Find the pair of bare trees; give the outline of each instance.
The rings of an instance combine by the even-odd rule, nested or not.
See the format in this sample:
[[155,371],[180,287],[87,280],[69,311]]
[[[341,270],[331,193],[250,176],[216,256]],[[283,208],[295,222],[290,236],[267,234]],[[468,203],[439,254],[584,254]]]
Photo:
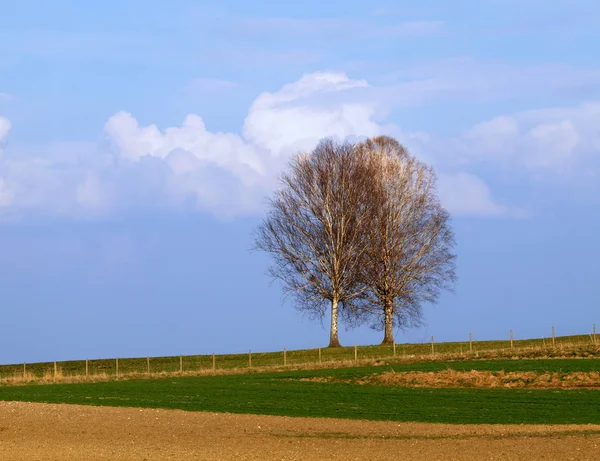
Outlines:
[[271,200],[267,215],[257,230],[255,248],[271,253],[273,261],[268,271],[272,277],[282,281],[285,290],[295,298],[297,307],[315,317],[323,317],[329,304],[331,316],[330,347],[339,347],[338,325],[340,315],[352,323],[370,322],[372,327],[384,329],[384,343],[393,343],[393,327],[406,327],[421,323],[423,303],[436,301],[442,289],[451,289],[455,278],[454,238],[449,222],[449,216],[437,199],[434,170],[413,157],[393,138],[382,136],[356,144],[349,143],[337,144],[330,140],[324,140],[309,154],[299,154],[291,160],[289,171],[282,175],[280,186]]

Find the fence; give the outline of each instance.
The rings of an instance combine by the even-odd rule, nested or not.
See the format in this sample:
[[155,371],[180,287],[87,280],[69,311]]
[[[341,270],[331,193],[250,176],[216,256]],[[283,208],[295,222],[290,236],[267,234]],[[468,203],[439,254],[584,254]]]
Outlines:
[[497,353],[507,353],[532,350],[562,349],[579,346],[597,346],[596,325],[593,325],[592,333],[588,335],[566,336],[556,336],[554,326],[550,336],[546,338],[515,340],[511,329],[507,340],[481,341],[473,341],[473,335],[469,333],[469,340],[462,342],[435,342],[433,335],[429,343],[411,344],[399,344],[371,346],[356,346],[337,348],[322,348],[303,350],[286,350],[275,352],[254,352],[250,350],[247,354],[205,355],[161,357],[102,359],[5,365],[0,365],[0,380],[38,380],[53,381],[67,377],[84,379],[113,378],[162,374],[228,372],[244,369],[270,369],[350,365],[357,362],[390,359],[424,359],[432,357],[438,359],[459,354],[463,356]]

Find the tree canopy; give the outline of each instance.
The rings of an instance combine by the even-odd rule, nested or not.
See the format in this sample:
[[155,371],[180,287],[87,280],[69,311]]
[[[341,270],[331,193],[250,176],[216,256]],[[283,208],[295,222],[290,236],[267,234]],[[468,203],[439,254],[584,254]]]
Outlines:
[[270,253],[272,258],[269,274],[283,283],[284,290],[293,296],[297,308],[315,317],[323,317],[329,308],[331,316],[329,347],[339,347],[338,325],[340,313],[352,323],[368,322],[385,330],[384,343],[393,342],[393,328],[419,324],[423,303],[436,301],[442,289],[451,289],[455,277],[454,237],[449,222],[449,215],[439,202],[435,185],[436,177],[433,169],[415,158],[393,138],[381,136],[358,143],[338,143],[324,139],[311,153],[299,153],[291,159],[288,171],[282,174],[279,187],[270,200],[267,214],[255,234],[255,248]]

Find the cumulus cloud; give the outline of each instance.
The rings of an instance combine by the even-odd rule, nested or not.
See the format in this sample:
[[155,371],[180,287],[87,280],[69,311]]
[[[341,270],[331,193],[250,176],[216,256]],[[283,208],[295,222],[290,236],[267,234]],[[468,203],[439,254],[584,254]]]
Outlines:
[[108,120],[105,126],[105,131],[119,155],[134,161],[146,156],[157,157],[172,165],[174,172],[186,173],[193,165],[189,162],[178,161],[172,158],[171,154],[179,150],[193,154],[195,160],[199,160],[199,165],[211,164],[230,171],[235,175],[241,178],[250,176],[254,173],[263,173],[256,150],[239,136],[231,133],[212,133],[207,130],[201,117],[194,115],[189,115],[184,121],[181,127],[171,127],[162,132],[154,125],[146,127],[140,127],[137,121],[131,114],[124,112],[119,112]]
[[583,168],[592,166],[591,161],[598,167],[598,152],[600,148],[600,103],[589,103],[577,107],[540,110],[523,112],[508,116],[501,116],[475,125],[462,136],[459,143],[461,149],[473,162],[495,162],[508,166],[522,166],[532,170],[559,174],[575,169],[579,166]]
[[[121,112],[111,117],[105,125],[105,131],[118,161],[128,161],[132,166],[147,157],[160,159],[164,169],[163,186],[168,199],[183,207],[194,203],[197,207],[224,214],[235,214],[246,211],[255,211],[260,205],[260,200],[274,185],[277,174],[292,153],[312,149],[322,137],[335,136],[343,139],[349,136],[370,136],[381,133],[381,127],[373,120],[376,110],[371,103],[353,101],[352,90],[367,87],[367,82],[348,79],[346,75],[338,73],[313,73],[272,93],[264,93],[258,96],[250,108],[245,121],[242,135],[208,131],[201,117],[197,115],[189,115],[180,127],[170,127],[162,131],[154,125],[141,127],[131,113]],[[335,94],[343,94],[343,98],[324,103],[323,99]],[[322,103],[316,103],[316,98],[320,98]]]
[[108,147],[63,143],[46,147],[44,152],[37,155],[17,150],[11,150],[11,156],[0,163],[0,177],[6,178],[1,190],[11,190],[11,204],[31,212],[104,214],[134,207],[200,209],[224,216],[256,212],[262,205],[264,196],[275,186],[278,173],[293,153],[312,149],[322,137],[344,138],[376,135],[384,131],[376,120],[377,108],[374,102],[368,102],[356,97],[355,91],[369,87],[365,81],[349,79],[344,73],[323,73],[308,74],[275,92],[265,92],[257,97],[248,112],[241,134],[209,131],[201,117],[194,114],[188,115],[180,126],[161,129],[155,125],[141,126],[132,114],[122,111],[109,118],[104,127]]
[[[520,210],[497,202],[484,179],[466,171],[480,163],[512,165],[535,171],[563,171],[566,165],[582,164],[600,150],[600,104],[588,104],[577,107],[540,110],[502,116],[477,124],[458,137],[441,139],[427,133],[406,133],[394,125],[386,124],[380,93],[363,80],[354,80],[341,73],[319,72],[306,75],[276,91],[261,93],[250,106],[240,133],[209,131],[200,115],[189,114],[181,125],[162,129],[155,125],[142,126],[132,113],[121,111],[109,118],[104,127],[106,145],[90,143],[57,143],[34,149],[10,148],[0,161],[0,206],[26,214],[102,216],[132,210],[203,210],[226,218],[259,212],[267,195],[274,189],[278,175],[293,153],[311,150],[322,137],[352,138],[389,134],[396,137],[418,156],[435,165],[441,171],[439,186],[441,197],[447,208],[457,215],[516,216]],[[0,146],[11,124],[0,117]]]
[[518,210],[497,203],[493,198],[490,190],[483,180],[471,174],[461,172],[454,174],[442,174],[438,181],[438,187],[443,205],[454,214],[459,216],[468,215],[493,216],[513,216],[518,214]]
[[[352,136],[372,136],[382,133],[382,128],[374,119],[377,110],[374,101],[369,103],[352,100],[351,90],[368,87],[367,82],[360,80],[349,80],[344,74],[326,73],[316,73],[305,76],[295,83],[286,85],[277,93],[263,93],[252,104],[244,125],[244,136],[252,143],[276,156],[286,155],[296,151],[311,149],[322,137],[335,136],[342,138]],[[327,97],[333,94],[344,93],[343,101],[333,99],[333,104],[327,104]],[[298,104],[297,102],[310,99],[313,104]]]

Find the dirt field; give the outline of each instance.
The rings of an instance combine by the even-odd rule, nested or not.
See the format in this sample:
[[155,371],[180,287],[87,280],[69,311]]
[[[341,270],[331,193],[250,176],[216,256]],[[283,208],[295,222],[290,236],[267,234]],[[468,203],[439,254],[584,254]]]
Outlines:
[[412,423],[377,422],[204,413],[169,410],[140,409],[0,402],[0,460],[266,460],[387,460],[391,459],[414,460],[595,460],[600,459],[600,426],[464,426]]

